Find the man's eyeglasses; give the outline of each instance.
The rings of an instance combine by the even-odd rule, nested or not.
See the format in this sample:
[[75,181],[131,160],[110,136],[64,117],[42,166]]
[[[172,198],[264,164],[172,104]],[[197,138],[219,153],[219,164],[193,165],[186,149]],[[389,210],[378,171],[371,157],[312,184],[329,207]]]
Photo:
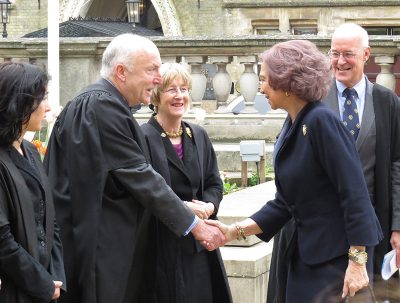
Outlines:
[[185,94],[189,92],[189,89],[186,87],[180,87],[182,88],[176,87],[170,87],[172,88],[167,88],[164,92],[169,94],[172,95],[176,95],[178,94],[178,90],[181,94]]
[[358,52],[357,53],[348,51],[344,52],[339,52],[334,50],[330,50],[328,53],[328,56],[332,59],[339,59],[342,55],[344,59],[349,60],[354,59],[356,56]]

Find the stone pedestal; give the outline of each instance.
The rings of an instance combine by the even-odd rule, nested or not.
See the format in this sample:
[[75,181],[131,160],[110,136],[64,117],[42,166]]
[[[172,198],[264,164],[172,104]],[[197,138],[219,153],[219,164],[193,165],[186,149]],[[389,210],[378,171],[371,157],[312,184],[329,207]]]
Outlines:
[[[233,241],[221,249],[222,256],[226,270],[233,298],[233,303],[265,303],[266,299],[268,278],[273,242],[266,243],[260,241],[256,236],[250,236],[244,241]],[[275,195],[275,184],[273,180],[262,184],[241,190],[225,196],[221,203],[218,215],[220,220],[225,223],[230,224],[245,219],[258,210],[269,200],[273,199]]]
[[273,245],[272,241],[269,243],[262,242],[250,247],[225,247],[221,248],[221,252],[225,267],[234,303],[266,303],[268,276]]

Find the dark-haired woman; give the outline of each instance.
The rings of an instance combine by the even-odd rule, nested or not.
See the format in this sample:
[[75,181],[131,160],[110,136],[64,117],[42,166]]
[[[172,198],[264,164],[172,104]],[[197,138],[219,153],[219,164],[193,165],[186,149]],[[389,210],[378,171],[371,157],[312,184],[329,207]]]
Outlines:
[[5,303],[29,303],[37,302],[44,303],[53,302],[59,298],[61,289],[65,289],[65,279],[61,244],[58,234],[52,198],[47,179],[39,155],[35,146],[22,138],[26,131],[39,131],[46,113],[50,110],[47,99],[47,89],[48,79],[47,74],[38,67],[30,64],[6,62],[0,65],[0,277],[1,281],[0,302]]

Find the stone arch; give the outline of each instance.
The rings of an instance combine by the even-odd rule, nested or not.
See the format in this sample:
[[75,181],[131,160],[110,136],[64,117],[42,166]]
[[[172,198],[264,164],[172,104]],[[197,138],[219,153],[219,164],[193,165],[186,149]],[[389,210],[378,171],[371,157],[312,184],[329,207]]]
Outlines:
[[[154,8],[157,13],[159,19],[165,36],[182,36],[182,30],[174,4],[172,0],[150,0]],[[62,22],[67,20],[71,17],[75,18],[79,16],[85,17],[88,11],[95,2],[106,1],[108,0],[63,0],[60,4],[60,21]],[[124,3],[126,1],[120,1]]]
[[161,23],[163,31],[165,36],[182,36],[182,31],[181,27],[175,7],[171,0],[151,0],[152,3],[157,13]]
[[87,11],[91,5],[94,0],[62,0],[62,2],[60,5],[60,21],[62,22],[66,21],[71,17],[75,18],[79,16],[86,16]]

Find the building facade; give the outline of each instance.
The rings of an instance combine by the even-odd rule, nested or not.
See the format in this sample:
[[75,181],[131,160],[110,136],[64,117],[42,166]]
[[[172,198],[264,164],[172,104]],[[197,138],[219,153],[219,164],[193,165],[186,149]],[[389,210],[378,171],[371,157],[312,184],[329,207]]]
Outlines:
[[[292,0],[260,0],[256,1],[244,0],[142,0],[140,7],[140,25],[148,28],[161,30],[167,40],[180,39],[191,40],[190,45],[212,38],[214,40],[239,37],[252,39],[257,38],[272,42],[278,39],[329,39],[334,29],[343,22],[352,22],[362,25],[370,34],[371,40],[387,41],[389,43],[400,41],[400,0]],[[12,0],[10,15],[10,22],[7,26],[9,40],[18,38],[30,32],[47,27],[47,0]],[[76,17],[127,20],[126,0],[59,0],[60,8],[60,22]],[[372,58],[367,64],[366,72],[371,81],[375,81],[379,73],[384,74],[381,78],[394,83],[393,88],[400,95],[400,64],[398,49],[389,48],[385,49],[380,41],[380,49],[372,48]],[[229,63],[228,71],[236,81],[243,69],[233,66],[237,59],[223,58],[223,63]],[[201,58],[198,63],[210,63],[216,65],[210,72],[215,74],[217,61]],[[235,56],[235,55],[220,47],[215,55]],[[249,49],[245,55],[255,55],[255,50]],[[202,52],[198,54],[191,53],[191,55],[203,56]],[[7,39],[0,39],[0,42],[6,42]]]

